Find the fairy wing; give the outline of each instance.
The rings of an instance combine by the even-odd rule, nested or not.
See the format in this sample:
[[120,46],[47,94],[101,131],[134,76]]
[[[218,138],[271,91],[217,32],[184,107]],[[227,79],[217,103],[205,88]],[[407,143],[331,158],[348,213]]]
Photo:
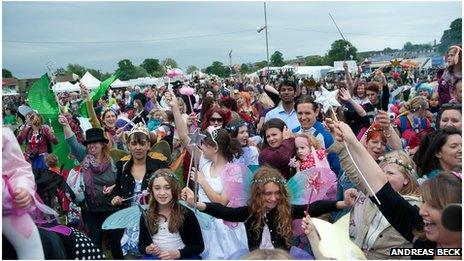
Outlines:
[[195,209],[188,206],[185,201],[181,200],[179,200],[179,202],[180,204],[194,212],[195,215],[199,223],[200,227],[202,231],[209,230],[213,220],[215,218],[205,213]]
[[222,180],[224,190],[228,198],[229,202],[228,207],[238,207],[245,206],[249,197],[252,179],[253,175],[249,169],[245,166],[240,164],[232,163],[228,163],[224,168],[221,174],[221,182]]
[[172,160],[171,157],[171,149],[169,145],[165,140],[160,140],[162,141],[157,142],[151,149],[148,155],[153,158],[155,159],[159,159],[160,160],[165,161],[169,164],[170,164]]
[[[135,205],[118,211],[114,213],[107,218],[102,225],[102,229],[106,230],[113,229],[132,227],[138,227],[139,223],[140,217],[142,213],[139,209],[139,205]],[[148,205],[141,205],[142,209],[146,210]]]
[[113,160],[113,162],[117,162],[122,159],[130,156],[130,153],[127,151],[122,150],[113,148],[110,151],[110,156]]
[[297,173],[287,182],[287,186],[291,197],[291,204],[298,205],[308,204],[308,202],[312,202],[323,199],[328,196],[328,192],[332,190],[337,183],[337,179],[336,176],[330,168],[322,168],[314,167]]

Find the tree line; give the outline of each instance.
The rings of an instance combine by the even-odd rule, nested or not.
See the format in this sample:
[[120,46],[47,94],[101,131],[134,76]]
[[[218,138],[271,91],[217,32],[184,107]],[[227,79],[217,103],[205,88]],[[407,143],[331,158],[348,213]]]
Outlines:
[[[355,60],[359,62],[379,51],[358,53],[357,48],[348,41],[340,39],[333,42],[329,51],[324,55],[314,55],[286,61],[282,52],[276,51],[272,54],[269,60],[269,66],[273,66],[280,67],[289,64],[297,63],[308,66],[315,66],[328,65],[332,66],[334,61],[345,60]],[[118,68],[121,72],[120,80],[127,80],[142,77],[162,77],[165,73],[166,67],[177,68],[177,62],[171,58],[167,58],[161,61],[155,58],[145,58],[142,63],[138,65],[134,65],[130,59],[123,59],[118,62]],[[458,18],[451,22],[450,27],[444,32],[436,49],[438,53],[443,54],[450,45],[462,43],[462,19]],[[87,68],[78,64],[68,64],[66,69],[61,68],[56,71],[56,75],[65,74],[76,74],[82,77],[86,70],[101,81],[109,77],[111,73],[101,71],[97,69]],[[202,72],[217,75],[221,77],[226,77],[230,76],[232,72],[230,67],[219,61],[213,61],[211,65],[201,69]],[[251,73],[268,66],[268,62],[264,60],[259,62],[241,64],[241,71],[244,73]],[[429,50],[433,49],[433,45],[428,43],[422,44],[414,44],[410,42],[406,42],[400,51],[416,51]],[[201,70],[194,65],[189,65],[185,72],[188,74]],[[4,78],[8,78],[13,77],[12,73],[6,69],[2,69],[2,74]],[[386,47],[382,52],[389,53],[399,51]]]

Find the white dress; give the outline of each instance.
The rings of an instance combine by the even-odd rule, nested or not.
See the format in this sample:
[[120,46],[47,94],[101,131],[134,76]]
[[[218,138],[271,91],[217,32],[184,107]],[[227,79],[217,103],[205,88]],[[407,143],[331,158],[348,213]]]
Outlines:
[[[202,259],[238,259],[248,252],[248,242],[245,227],[243,223],[239,223],[234,229],[224,224],[223,219],[212,218],[212,224],[206,229],[202,228],[202,233],[205,246],[205,249],[201,255]],[[220,176],[212,178],[210,174],[210,169],[212,162],[207,160],[201,155],[199,166],[200,171],[204,174],[206,180],[213,190],[217,193],[221,193],[223,190],[223,185]],[[199,186],[198,196],[200,202],[211,202],[203,189]]]

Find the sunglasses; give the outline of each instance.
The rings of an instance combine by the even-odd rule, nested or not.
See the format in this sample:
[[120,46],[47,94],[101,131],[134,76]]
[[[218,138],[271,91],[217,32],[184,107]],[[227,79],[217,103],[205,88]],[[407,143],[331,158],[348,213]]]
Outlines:
[[223,120],[222,118],[210,118],[209,121],[212,122],[216,122],[220,123],[224,121]]

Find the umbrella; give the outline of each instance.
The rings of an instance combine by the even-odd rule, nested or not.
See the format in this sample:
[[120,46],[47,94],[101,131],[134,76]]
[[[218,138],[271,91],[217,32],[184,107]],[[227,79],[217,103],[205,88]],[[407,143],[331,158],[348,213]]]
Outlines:
[[124,228],[131,227],[135,227],[139,225],[140,218],[142,211],[147,209],[148,205],[135,205],[130,207],[120,210],[114,213],[107,218],[102,225],[102,229],[106,230]]

